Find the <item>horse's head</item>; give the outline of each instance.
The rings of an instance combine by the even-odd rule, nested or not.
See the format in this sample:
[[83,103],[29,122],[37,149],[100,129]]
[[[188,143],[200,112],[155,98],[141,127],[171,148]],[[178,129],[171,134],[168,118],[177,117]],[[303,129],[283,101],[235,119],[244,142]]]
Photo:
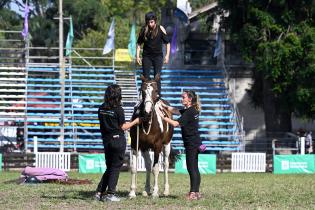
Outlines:
[[141,89],[144,106],[145,115],[150,115],[152,110],[153,110],[155,104],[158,100],[159,98],[158,83],[160,79],[160,75],[158,73],[153,80],[146,79],[142,74],[141,76],[142,84]]

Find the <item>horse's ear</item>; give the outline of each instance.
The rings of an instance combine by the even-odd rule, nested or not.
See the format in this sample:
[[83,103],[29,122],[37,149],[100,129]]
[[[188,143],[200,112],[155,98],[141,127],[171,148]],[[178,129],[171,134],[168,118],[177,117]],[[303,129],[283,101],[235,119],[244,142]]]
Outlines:
[[142,74],[140,77],[142,81],[143,82],[147,82],[147,80]]
[[158,73],[157,75],[156,73],[154,80],[157,82],[161,81],[160,80],[160,73]]

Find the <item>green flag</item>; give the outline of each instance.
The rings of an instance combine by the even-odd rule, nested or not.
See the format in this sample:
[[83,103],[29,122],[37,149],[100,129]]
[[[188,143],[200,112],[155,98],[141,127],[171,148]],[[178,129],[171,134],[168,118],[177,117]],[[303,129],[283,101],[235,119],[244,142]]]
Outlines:
[[70,26],[69,31],[67,36],[66,47],[66,56],[69,56],[71,54],[72,50],[72,44],[74,36],[73,31],[72,15],[71,17],[70,15]]
[[129,38],[128,51],[129,53],[132,58],[135,59],[136,55],[136,27],[134,23],[133,24],[131,28],[130,39]]

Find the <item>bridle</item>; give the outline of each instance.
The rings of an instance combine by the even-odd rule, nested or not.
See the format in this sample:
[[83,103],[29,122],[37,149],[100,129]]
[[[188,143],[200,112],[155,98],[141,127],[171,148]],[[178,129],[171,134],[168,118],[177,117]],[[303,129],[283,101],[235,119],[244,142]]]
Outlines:
[[142,123],[142,129],[144,134],[147,135],[150,133],[153,119],[154,111],[154,103],[152,99],[152,96],[150,92],[145,93],[149,95],[147,96],[149,96],[150,100],[144,102],[144,107],[145,107],[147,103],[151,103],[152,107],[151,105],[151,117],[149,123],[148,121],[149,125],[147,132],[144,127],[143,122]]

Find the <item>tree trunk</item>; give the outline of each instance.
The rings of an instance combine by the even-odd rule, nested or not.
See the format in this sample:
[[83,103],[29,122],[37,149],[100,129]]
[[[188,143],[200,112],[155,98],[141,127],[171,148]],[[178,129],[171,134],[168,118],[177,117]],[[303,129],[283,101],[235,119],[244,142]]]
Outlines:
[[281,100],[272,92],[270,81],[269,82],[266,78],[264,81],[263,90],[263,104],[266,129],[266,135],[270,137],[283,132],[291,132],[292,128],[291,121],[291,112],[289,109],[285,108],[283,104],[281,104]]

